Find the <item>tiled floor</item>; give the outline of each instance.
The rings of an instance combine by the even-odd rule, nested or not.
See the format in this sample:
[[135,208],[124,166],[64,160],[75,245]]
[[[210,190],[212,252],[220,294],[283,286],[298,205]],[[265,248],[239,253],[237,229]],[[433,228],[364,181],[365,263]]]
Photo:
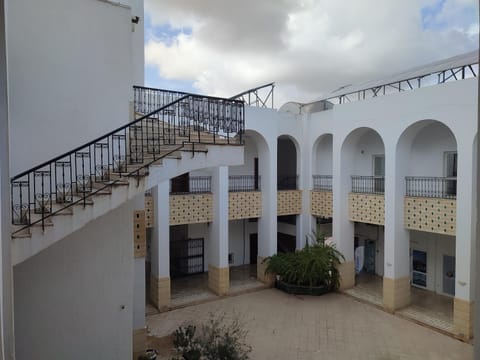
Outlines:
[[[420,289],[415,287],[411,287],[411,304],[407,307],[396,311],[396,313],[402,316],[416,321],[449,333],[453,333],[453,298],[448,297],[436,294],[430,291]],[[346,294],[381,307],[383,306],[383,281],[381,277],[374,275],[362,274],[356,277],[356,286],[345,291]]]
[[[171,304],[172,308],[181,307],[191,304],[207,301],[218,298],[215,294],[208,289],[208,273],[203,273],[175,279],[172,279],[171,286]],[[256,279],[256,265],[245,265],[230,268],[230,294],[236,294],[265,288],[264,284],[260,282]]]
[[401,318],[387,313],[367,304],[362,303],[342,294],[333,293],[318,297],[288,295],[275,289],[268,289],[238,296],[224,298],[214,301],[147,317],[148,332],[151,336],[162,337],[170,334],[179,326],[188,322],[197,324],[204,323],[212,313],[218,315],[225,314],[226,321],[236,318],[242,322],[248,332],[247,341],[253,348],[251,359],[274,360],[308,360],[321,359],[390,360],[402,359],[463,360],[473,359],[472,346]]

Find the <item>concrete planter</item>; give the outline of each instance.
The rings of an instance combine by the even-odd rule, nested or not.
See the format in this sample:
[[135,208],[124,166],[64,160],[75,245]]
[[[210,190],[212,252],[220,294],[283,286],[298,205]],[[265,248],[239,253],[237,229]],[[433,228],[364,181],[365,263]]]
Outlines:
[[302,295],[306,295],[319,296],[327,293],[331,291],[331,287],[327,286],[305,286],[289,284],[281,280],[277,279],[275,283],[275,287],[287,293],[291,294]]

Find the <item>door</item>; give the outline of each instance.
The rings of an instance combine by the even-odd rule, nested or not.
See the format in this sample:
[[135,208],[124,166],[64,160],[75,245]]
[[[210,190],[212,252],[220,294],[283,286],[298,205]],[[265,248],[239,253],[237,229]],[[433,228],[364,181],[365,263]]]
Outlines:
[[423,251],[413,250],[412,255],[412,284],[416,286],[423,287],[427,287],[427,253]]
[[443,258],[443,292],[450,295],[455,296],[455,257],[453,256],[444,255]]
[[457,172],[457,152],[445,152],[445,171],[444,171],[446,178],[445,187],[445,191],[446,195],[451,196],[455,196],[456,194],[457,180],[456,182]]
[[259,166],[258,157],[255,157],[254,160],[254,190],[259,190]]
[[186,173],[171,179],[171,192],[174,193],[187,193],[190,191],[189,186],[189,173]]
[[256,233],[254,234],[250,234],[250,264],[257,264],[258,248],[258,234]]
[[371,274],[375,274],[375,269],[376,247],[376,242],[373,240],[366,240],[365,245],[364,266],[364,268],[365,272]]
[[384,191],[384,187],[385,165],[385,159],[384,155],[374,155],[373,158],[373,165],[374,185],[374,189],[373,189],[375,193],[383,193]]

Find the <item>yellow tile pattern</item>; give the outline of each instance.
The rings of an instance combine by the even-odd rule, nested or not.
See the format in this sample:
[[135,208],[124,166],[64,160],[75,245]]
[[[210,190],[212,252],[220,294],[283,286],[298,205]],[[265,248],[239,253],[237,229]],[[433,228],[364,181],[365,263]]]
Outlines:
[[250,218],[257,218],[261,216],[262,212],[262,201],[261,192],[254,191],[256,192],[233,192],[229,193],[229,220],[234,220]]
[[400,278],[391,278],[383,277],[383,302],[384,308],[388,311],[393,312],[406,306],[410,304],[410,286],[410,276]]
[[404,197],[404,224],[406,228],[414,230],[451,235],[456,235],[456,199],[450,199],[428,198],[420,197]]
[[458,298],[454,298],[454,332],[457,337],[463,340],[468,340],[473,337],[474,311],[474,301],[468,301]]
[[212,194],[187,194],[183,195],[170,195],[170,225],[192,224],[197,223],[204,223],[211,222],[213,218],[213,198]]
[[380,225],[384,225],[384,195],[371,194],[349,193],[349,220],[359,222]]
[[155,306],[159,311],[165,311],[169,309],[171,304],[171,281],[169,277],[158,278],[151,272],[150,281],[150,299]]
[[220,296],[227,295],[229,290],[229,267],[222,268],[216,267],[210,264],[209,263],[208,278],[208,285],[209,289],[215,293],[215,294]]
[[153,227],[154,221],[154,211],[153,196],[150,194],[146,194],[145,197],[145,213],[146,227],[149,228]]
[[283,191],[277,191],[277,216],[292,215],[296,215],[301,213],[302,209],[302,190],[287,190]]
[[133,212],[133,223],[134,253],[134,257],[137,258],[146,257],[146,238],[145,215],[145,210],[138,210]]
[[324,217],[329,218],[333,217],[333,194],[331,191],[319,190],[311,190],[311,215],[320,217]]

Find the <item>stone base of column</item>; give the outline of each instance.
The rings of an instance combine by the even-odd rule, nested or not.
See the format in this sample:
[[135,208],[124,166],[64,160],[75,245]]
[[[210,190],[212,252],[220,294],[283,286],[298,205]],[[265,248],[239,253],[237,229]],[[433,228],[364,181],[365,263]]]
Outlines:
[[208,285],[209,289],[217,295],[222,296],[227,295],[229,291],[229,267],[221,268],[209,264],[208,279]]
[[151,274],[150,279],[150,299],[155,306],[156,306],[159,311],[166,311],[170,308],[171,302],[171,282],[169,277],[158,278],[153,274]]
[[133,332],[133,360],[137,360],[140,355],[143,355],[146,349],[147,332],[147,328],[142,328],[138,329],[134,329]]
[[355,265],[353,261],[348,261],[350,262],[344,262],[339,265],[338,268],[340,276],[340,285],[339,290],[345,290],[351,288],[355,285]]
[[455,336],[463,340],[470,340],[473,336],[473,328],[474,318],[473,314],[474,308],[474,302],[461,299],[457,298],[454,298],[454,330]]
[[383,305],[386,310],[390,312],[400,309],[410,304],[411,299],[410,296],[410,278],[408,275],[407,277],[397,278],[394,279],[385,277],[383,279]]
[[257,279],[267,285],[273,287],[273,286],[275,282],[275,276],[271,274],[265,274],[266,262],[262,262],[266,259],[263,257],[258,256],[257,259]]

